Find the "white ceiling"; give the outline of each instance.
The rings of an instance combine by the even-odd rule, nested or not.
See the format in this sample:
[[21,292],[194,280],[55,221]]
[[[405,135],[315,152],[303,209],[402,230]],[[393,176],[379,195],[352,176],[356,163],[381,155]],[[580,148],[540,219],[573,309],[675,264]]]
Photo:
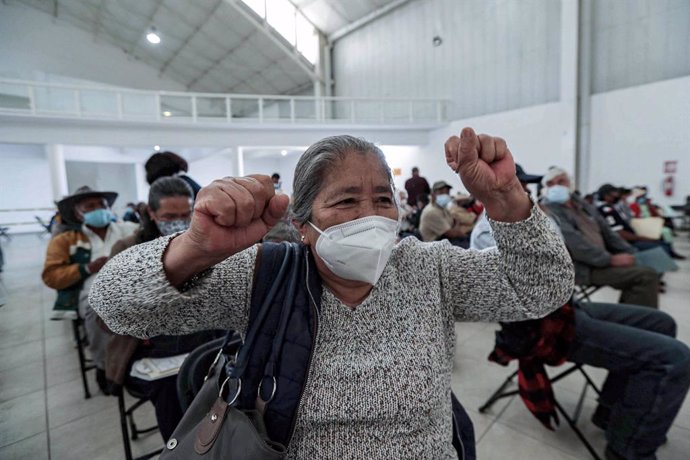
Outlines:
[[292,3],[299,8],[308,19],[318,28],[328,36],[369,14],[396,0],[292,0]]
[[[158,70],[162,74],[186,86],[189,91],[267,94],[291,94],[311,89],[312,79],[303,67],[312,65],[300,56],[302,63],[296,62],[296,53],[291,53],[289,44],[272,39],[253,22],[237,10],[245,6],[236,0],[14,0],[10,3],[23,4],[40,10],[55,17],[61,21],[92,33],[94,37],[108,42]],[[292,0],[309,20],[327,35],[386,5],[394,0]],[[153,24],[161,38],[161,43],[154,46],[147,42],[145,35]]]

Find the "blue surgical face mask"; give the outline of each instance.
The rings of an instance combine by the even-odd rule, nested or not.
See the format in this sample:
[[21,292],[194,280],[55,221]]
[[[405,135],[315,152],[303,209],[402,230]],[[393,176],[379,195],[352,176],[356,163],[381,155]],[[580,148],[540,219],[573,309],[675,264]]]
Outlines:
[[448,194],[444,194],[440,195],[436,195],[436,204],[441,207],[444,208],[450,203],[451,199],[450,195]]
[[96,228],[103,228],[108,226],[112,222],[113,218],[112,212],[108,209],[97,209],[83,214],[84,224]]
[[555,185],[547,188],[546,191],[546,199],[551,203],[556,203],[561,204],[567,202],[570,198],[570,191],[568,187],[561,185]]
[[166,236],[171,235],[178,232],[185,231],[189,228],[190,224],[190,220],[176,220],[172,221],[157,221],[156,224],[162,236]]

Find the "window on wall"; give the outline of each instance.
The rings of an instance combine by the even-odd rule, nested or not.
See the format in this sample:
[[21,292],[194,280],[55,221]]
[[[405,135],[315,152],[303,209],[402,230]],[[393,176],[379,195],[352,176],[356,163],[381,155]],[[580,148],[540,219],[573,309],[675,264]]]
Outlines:
[[288,0],[242,0],[245,4],[264,20],[278,33],[301,53],[307,60],[313,64],[317,62],[319,41],[318,36],[318,31],[304,15]]

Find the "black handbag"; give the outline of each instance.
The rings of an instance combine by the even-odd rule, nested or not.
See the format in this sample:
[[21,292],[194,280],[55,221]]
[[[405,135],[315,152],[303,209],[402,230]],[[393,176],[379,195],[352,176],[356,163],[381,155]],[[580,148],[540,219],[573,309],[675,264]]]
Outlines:
[[[233,460],[281,460],[286,458],[287,449],[284,445],[270,441],[265,428],[262,409],[275,393],[275,378],[271,397],[267,400],[257,397],[259,409],[241,409],[236,406],[241,392],[248,391],[261,394],[258,388],[242,388],[242,377],[246,369],[253,344],[281,284],[287,280],[291,287],[298,282],[297,270],[292,270],[291,276],[287,279],[298,246],[294,245],[287,249],[274,283],[262,303],[258,314],[248,330],[246,337],[235,357],[225,355],[224,350],[233,334],[228,334],[209,370],[204,383],[161,453],[160,460],[214,459]],[[276,334],[268,366],[274,366],[274,357],[279,355],[287,324],[285,320]],[[282,316],[286,316],[293,301],[289,294],[283,299]],[[288,288],[287,293],[295,291]]]

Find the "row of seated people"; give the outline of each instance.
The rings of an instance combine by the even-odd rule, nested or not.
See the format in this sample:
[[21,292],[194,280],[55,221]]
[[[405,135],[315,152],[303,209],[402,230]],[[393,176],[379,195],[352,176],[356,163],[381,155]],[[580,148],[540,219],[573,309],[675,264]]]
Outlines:
[[148,205],[138,208],[140,224],[114,221],[111,207],[117,197],[116,192],[101,192],[82,187],[59,203],[60,214],[66,217],[68,222],[77,223],[53,238],[49,244],[43,274],[44,282],[59,292],[54,308],[54,319],[74,318],[76,314],[84,321],[91,358],[96,367],[96,379],[103,394],[116,394],[126,384],[148,397],[154,405],[161,434],[166,441],[183,415],[177,400],[175,376],[149,381],[129,377],[132,362],[145,357],[158,357],[173,356],[189,352],[198,346],[219,336],[221,332],[205,331],[185,336],[160,336],[147,340],[113,334],[89,306],[87,297],[89,288],[95,277],[106,261],[132,246],[183,230],[188,227],[193,209],[194,195],[192,188],[182,179],[175,177],[160,177],[150,187]]
[[[504,365],[513,359],[519,360],[521,394],[527,406],[545,427],[552,429],[552,420],[558,421],[554,405],[554,397],[543,365],[558,365],[567,361],[607,369],[608,375],[601,389],[597,407],[592,417],[592,424],[606,431],[607,444],[606,459],[655,458],[656,449],[666,442],[666,436],[690,387],[690,349],[683,343],[675,339],[677,327],[673,317],[657,309],[656,290],[651,286],[638,292],[633,284],[624,291],[618,304],[579,301],[575,298],[543,319],[501,324],[501,329],[497,334],[496,346],[489,359]],[[551,218],[553,226],[561,233],[577,265],[584,266],[596,255],[601,258],[613,258],[616,254],[604,254],[606,241],[626,254],[632,251],[606,223],[593,207],[570,193],[569,178],[564,170],[551,171],[544,177],[528,175],[520,169],[517,174],[527,194],[531,192],[527,184],[542,181],[546,188],[544,209]],[[471,249],[482,250],[496,245],[487,216],[483,213],[471,234]],[[601,271],[607,271],[607,266],[590,267],[579,272],[595,273],[593,280],[601,280]],[[608,271],[608,279],[616,279],[616,273],[627,268],[634,273],[635,267],[631,265]],[[623,288],[622,279],[634,278],[635,274],[624,274],[614,283]],[[656,280],[656,273],[650,272],[649,280]],[[604,243],[592,248],[598,239]],[[641,273],[649,269],[638,267]]]
[[[70,230],[64,230],[52,239],[48,249],[43,276],[47,285],[58,290],[58,298],[54,307],[54,319],[75,318],[74,306],[78,304],[78,314],[85,322],[90,354],[95,365],[97,381],[102,393],[115,395],[127,386],[146,396],[154,405],[159,428],[163,439],[167,441],[183,415],[177,399],[176,376],[149,381],[130,376],[132,363],[143,358],[160,358],[188,353],[200,345],[223,335],[226,331],[204,331],[183,336],[159,336],[144,340],[112,333],[89,306],[86,297],[91,282],[107,260],[133,246],[184,230],[189,226],[193,209],[194,195],[192,188],[182,179],[175,177],[161,177],[154,181],[149,190],[148,204],[140,204],[136,210],[138,225],[116,221],[110,209],[117,197],[117,193],[96,191],[83,187],[59,203],[60,209],[69,222],[81,222],[85,225],[71,225]],[[266,235],[264,241],[299,241],[299,235],[294,227],[283,220]]]
[[398,200],[401,216],[400,237],[413,236],[423,241],[431,241],[448,240],[451,244],[465,248],[469,248],[470,235],[478,218],[484,209],[483,205],[470,195],[459,193],[451,195],[452,186],[445,181],[435,181],[431,187],[424,177],[419,176],[419,170],[416,166],[412,171],[413,177],[406,181],[404,190],[399,191]]

